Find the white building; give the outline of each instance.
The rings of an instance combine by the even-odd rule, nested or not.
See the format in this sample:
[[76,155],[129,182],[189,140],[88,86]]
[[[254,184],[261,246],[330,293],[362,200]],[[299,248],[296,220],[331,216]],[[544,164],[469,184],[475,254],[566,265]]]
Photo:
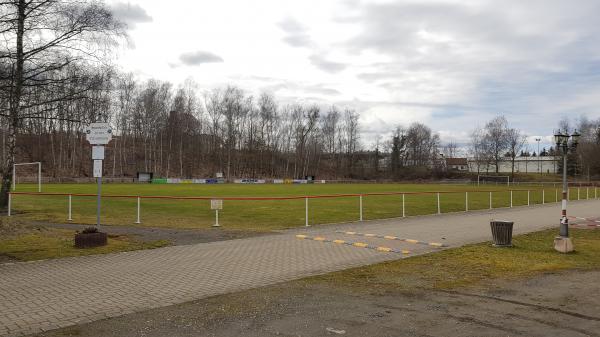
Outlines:
[[[515,158],[515,165],[514,169],[515,173],[547,173],[554,174],[558,173],[559,161],[563,158],[558,156],[542,156],[538,157],[519,157]],[[490,162],[489,168],[485,162],[479,162],[473,158],[468,158],[469,170],[471,172],[487,173],[486,172],[492,173],[496,172],[495,164]],[[511,158],[503,157],[499,163],[499,173],[512,173],[512,162]]]

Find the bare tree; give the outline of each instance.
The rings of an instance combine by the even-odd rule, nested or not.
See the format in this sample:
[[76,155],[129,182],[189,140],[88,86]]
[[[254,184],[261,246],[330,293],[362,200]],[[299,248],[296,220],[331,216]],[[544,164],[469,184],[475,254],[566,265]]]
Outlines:
[[511,159],[511,180],[514,180],[515,162],[516,158],[523,149],[525,145],[526,140],[526,136],[519,130],[514,128],[511,128],[506,131],[506,135],[508,144],[508,154]]
[[507,135],[508,127],[508,123],[505,117],[501,116],[493,119],[487,123],[484,129],[484,139],[485,143],[488,147],[489,153],[493,161],[495,168],[495,172],[499,173],[499,164],[504,154],[509,146]]
[[81,79],[81,72],[65,72],[61,70],[79,63],[97,59],[97,55],[101,55],[102,47],[114,42],[114,34],[122,34],[122,24],[115,20],[110,11],[101,2],[76,0],[10,0],[0,3],[0,31],[2,35],[0,60],[3,71],[0,79],[8,104],[0,110],[0,114],[8,120],[7,154],[4,161],[0,197],[0,205],[7,206],[7,196],[12,178],[12,168],[15,156],[17,135],[23,120],[40,118],[45,119],[70,119],[70,116],[58,116],[47,113],[57,111],[55,103],[83,99],[90,86],[83,85],[72,91],[59,91],[54,89]]

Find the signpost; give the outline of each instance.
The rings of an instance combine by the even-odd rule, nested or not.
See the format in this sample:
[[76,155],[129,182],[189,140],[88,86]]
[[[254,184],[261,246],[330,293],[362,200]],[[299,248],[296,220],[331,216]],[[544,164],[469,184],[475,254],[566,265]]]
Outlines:
[[218,215],[219,215],[219,210],[223,209],[223,200],[219,199],[212,199],[211,202],[211,209],[214,210],[215,210],[215,225],[214,223],[213,227],[220,227]]
[[109,123],[91,123],[86,129],[86,139],[92,146],[93,173],[93,177],[97,178],[98,187],[97,188],[97,228],[99,229],[100,225],[101,211],[101,190],[104,154],[104,145],[108,144],[112,138],[112,130]]

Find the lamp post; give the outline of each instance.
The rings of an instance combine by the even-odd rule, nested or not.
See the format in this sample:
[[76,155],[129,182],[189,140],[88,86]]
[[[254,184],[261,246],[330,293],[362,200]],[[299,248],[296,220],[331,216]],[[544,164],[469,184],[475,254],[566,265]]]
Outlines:
[[541,160],[540,151],[540,144],[541,138],[537,137],[539,138],[535,138],[535,140],[537,143],[537,147],[538,165],[538,171],[540,174],[541,176],[542,172]]
[[570,136],[568,131],[562,132],[559,129],[554,136],[555,142],[557,146],[557,150],[563,155],[563,180],[562,203],[562,210],[560,224],[560,235],[554,239],[554,249],[563,253],[567,253],[573,251],[573,245],[569,237],[569,233],[567,213],[566,207],[567,207],[568,192],[567,173],[567,160],[568,154],[576,151],[580,135],[576,130]]

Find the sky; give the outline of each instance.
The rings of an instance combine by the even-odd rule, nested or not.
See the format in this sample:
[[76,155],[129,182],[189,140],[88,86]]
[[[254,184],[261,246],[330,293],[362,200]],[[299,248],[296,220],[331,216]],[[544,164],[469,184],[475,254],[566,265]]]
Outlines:
[[536,137],[543,137],[542,146],[550,146],[551,136],[560,119],[600,118],[600,0],[495,0],[416,0],[412,1],[348,0],[223,0],[215,1],[151,0],[123,1],[107,0],[115,15],[128,25],[129,43],[118,48],[118,63],[123,71],[132,72],[141,79],[155,78],[179,84],[191,77],[203,91],[234,84],[251,94],[273,93],[281,103],[304,102],[354,109],[360,114],[363,143],[370,144],[378,137],[386,137],[399,125],[422,121],[440,135],[443,142],[467,143],[473,129],[500,115],[504,115],[512,126],[520,129],[528,136],[531,148],[537,151]]

